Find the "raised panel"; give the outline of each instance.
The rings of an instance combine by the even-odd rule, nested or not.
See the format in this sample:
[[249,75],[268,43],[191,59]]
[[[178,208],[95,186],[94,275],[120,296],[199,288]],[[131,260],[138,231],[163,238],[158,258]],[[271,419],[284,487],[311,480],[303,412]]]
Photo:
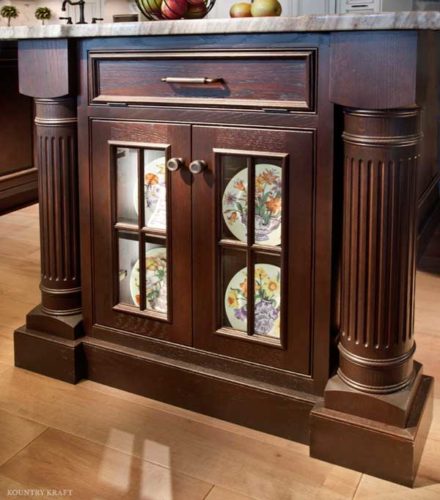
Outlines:
[[[248,108],[283,108],[304,111],[312,111],[313,107],[315,50],[285,51],[274,51],[205,52],[105,53],[93,52],[89,55],[92,75],[90,93],[91,103],[100,104],[120,102],[124,103],[205,106]],[[191,81],[165,82],[164,78],[183,79],[213,79],[217,81],[204,83]]]

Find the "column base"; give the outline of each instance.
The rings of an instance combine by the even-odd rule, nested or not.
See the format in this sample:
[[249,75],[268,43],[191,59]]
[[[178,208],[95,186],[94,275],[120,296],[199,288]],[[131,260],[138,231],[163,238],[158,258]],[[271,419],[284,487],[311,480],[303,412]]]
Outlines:
[[17,329],[14,333],[15,366],[71,383],[76,383],[86,376],[86,364],[82,344],[83,328],[82,315],[64,316],[50,316],[43,311],[40,305],[28,313],[26,325]]
[[320,403],[315,406],[310,415],[310,427],[311,431],[310,446],[310,456],[319,459],[404,485],[413,487],[422,453],[432,419],[433,407],[433,378],[421,375],[415,396],[409,413],[409,417],[405,428],[376,421],[325,407],[325,403]]

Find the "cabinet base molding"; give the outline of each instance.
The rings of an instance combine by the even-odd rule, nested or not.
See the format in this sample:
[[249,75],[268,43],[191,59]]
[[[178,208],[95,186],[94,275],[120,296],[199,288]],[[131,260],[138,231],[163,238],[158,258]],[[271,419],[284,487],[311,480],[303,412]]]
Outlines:
[[257,381],[250,379],[244,379],[219,370],[207,370],[190,362],[148,353],[85,337],[83,345],[87,367],[87,378],[93,381],[180,407],[305,444],[309,443],[309,415],[312,408],[321,398],[316,396],[275,386],[268,387]]
[[407,427],[403,428],[352,415],[324,407],[322,402],[318,403],[311,413],[310,418],[310,453],[312,457],[316,458],[403,485],[413,487],[418,467],[432,419],[433,409],[433,378],[422,375],[409,417]]
[[77,383],[86,376],[86,367],[82,344],[80,340],[70,340],[53,335],[32,330],[25,326],[14,331],[14,342],[15,366],[70,383]]

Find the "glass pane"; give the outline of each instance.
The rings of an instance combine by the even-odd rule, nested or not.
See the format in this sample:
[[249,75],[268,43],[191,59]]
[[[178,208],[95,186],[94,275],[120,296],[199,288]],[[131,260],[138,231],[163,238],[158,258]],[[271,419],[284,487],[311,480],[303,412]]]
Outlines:
[[138,150],[131,148],[123,148],[119,147],[115,149],[117,176],[116,174],[117,206],[117,218],[118,222],[133,224],[138,225]]
[[144,150],[144,160],[145,204],[145,227],[149,228],[166,230],[167,224],[167,211],[166,158],[165,152],[156,150]]
[[282,170],[279,162],[272,159],[257,159],[255,163],[255,243],[268,246],[277,246],[281,245],[282,210]]
[[221,157],[221,171],[222,185],[221,189],[222,195],[222,239],[237,239],[243,242],[247,243],[247,222],[248,200],[248,180],[247,157],[241,156],[231,156],[227,155]]
[[166,247],[160,243],[155,243],[147,242],[145,246],[146,266],[146,310],[167,314],[168,310],[168,286],[167,251]]
[[281,302],[281,264],[280,257],[261,254],[255,256],[254,282],[255,281],[254,297],[255,302],[254,307],[254,334],[273,337],[280,338]]
[[223,294],[221,295],[223,302],[223,326],[230,327],[237,330],[247,332],[247,298],[248,294],[247,285],[247,256],[245,251],[227,249],[223,249],[222,256],[221,277]]
[[119,278],[119,302],[123,304],[140,306],[139,277],[139,242],[137,234],[128,232],[118,232]]

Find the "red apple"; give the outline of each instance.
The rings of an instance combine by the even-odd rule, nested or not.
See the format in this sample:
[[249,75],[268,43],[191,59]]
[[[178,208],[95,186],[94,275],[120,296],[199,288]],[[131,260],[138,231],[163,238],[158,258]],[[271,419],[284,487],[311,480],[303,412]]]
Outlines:
[[206,7],[206,1],[204,0],[186,0],[189,5],[199,5],[204,4]]
[[186,19],[200,19],[206,16],[207,12],[207,7],[205,3],[204,3],[196,5],[197,4],[190,4],[186,13],[185,16]]
[[186,0],[163,0],[161,8],[162,14],[164,18],[171,19],[179,19],[183,17],[187,11],[188,5]]
[[233,4],[230,10],[230,17],[233,18],[250,17],[252,16],[251,11],[251,5],[250,3],[242,2],[238,2],[240,3]]

